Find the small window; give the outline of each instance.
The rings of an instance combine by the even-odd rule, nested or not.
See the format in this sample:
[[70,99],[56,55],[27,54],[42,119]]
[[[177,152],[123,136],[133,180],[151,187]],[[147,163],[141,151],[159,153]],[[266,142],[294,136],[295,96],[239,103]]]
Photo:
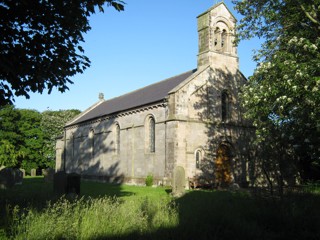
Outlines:
[[214,32],[214,46],[216,47],[218,45],[219,39],[220,35],[219,37],[219,32],[220,32],[219,28],[216,28]]
[[227,35],[226,30],[223,30],[221,34],[221,47],[224,51],[226,49],[227,39]]
[[229,120],[230,114],[230,98],[227,92],[228,91],[223,91],[221,97],[221,114],[222,122],[224,122],[228,120]]
[[150,152],[155,152],[155,121],[153,117],[150,117],[149,120],[149,148]]
[[92,157],[94,154],[94,131],[92,128],[89,133],[89,138],[91,151]]
[[200,149],[196,150],[195,155],[195,157],[196,169],[200,169],[200,167],[202,159],[202,152]]

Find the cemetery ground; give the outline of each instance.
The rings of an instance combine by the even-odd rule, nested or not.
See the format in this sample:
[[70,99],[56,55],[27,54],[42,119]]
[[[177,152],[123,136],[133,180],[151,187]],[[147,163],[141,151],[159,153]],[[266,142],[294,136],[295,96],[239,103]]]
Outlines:
[[171,197],[170,188],[160,187],[149,187],[121,185],[115,185],[85,181],[81,181],[81,194],[78,199],[58,198],[53,195],[53,183],[45,182],[42,177],[24,178],[22,185],[17,185],[10,189],[0,191],[0,239],[320,239],[320,187],[311,190],[286,195],[281,198],[261,195],[252,195],[249,191],[244,191],[190,190],[178,198]]

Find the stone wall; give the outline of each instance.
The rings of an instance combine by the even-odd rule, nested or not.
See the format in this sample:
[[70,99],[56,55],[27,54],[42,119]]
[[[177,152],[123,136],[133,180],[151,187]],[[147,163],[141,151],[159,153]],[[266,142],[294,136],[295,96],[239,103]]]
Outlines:
[[[143,178],[151,173],[157,179],[165,178],[166,144],[166,122],[165,124],[166,115],[165,106],[161,104],[148,107],[134,111],[126,112],[110,118],[101,119],[79,126],[69,127],[66,131],[66,171],[79,173],[85,176],[106,176],[111,179],[115,178],[138,179]],[[155,152],[150,152],[146,142],[148,137],[146,134],[147,129],[146,122],[151,115],[155,121],[155,134],[156,138],[155,145]],[[116,151],[115,126],[120,125],[120,151]]]

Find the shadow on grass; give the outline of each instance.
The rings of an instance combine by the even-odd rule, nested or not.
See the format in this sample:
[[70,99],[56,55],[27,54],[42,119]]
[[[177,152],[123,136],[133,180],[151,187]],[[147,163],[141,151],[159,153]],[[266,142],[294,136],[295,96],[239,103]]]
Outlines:
[[136,193],[124,190],[122,185],[118,184],[113,184],[96,182],[88,181],[82,181],[81,184],[81,188],[80,190],[81,196],[87,196],[92,198],[105,197],[115,197],[113,196],[120,197],[127,197],[135,194]]
[[[177,206],[178,216],[178,225],[169,227],[163,227],[154,231],[144,232],[133,232],[116,236],[110,235],[104,235],[91,239],[206,239],[316,239],[320,239],[320,195],[305,194],[301,195],[291,195],[286,198],[276,200],[272,199],[254,198],[245,192],[209,191],[189,191],[183,196],[173,200]],[[47,201],[54,199],[51,183],[46,183],[40,178],[35,179],[25,179],[23,185],[15,187],[9,190],[0,190],[1,219],[4,219],[6,212],[1,211],[9,204],[12,205],[17,204],[21,207],[26,207],[31,206],[37,208],[45,207]],[[139,195],[144,196],[150,192],[159,191],[155,188],[142,188],[83,181],[81,184],[81,192],[83,196],[89,196],[93,198],[97,198],[105,196],[115,196],[123,198]],[[159,201],[160,197],[154,194],[150,201]],[[169,194],[168,190],[162,189],[161,194]],[[0,230],[6,226],[2,220]]]
[[[40,210],[46,207],[49,201],[53,203],[57,201],[61,196],[54,195],[53,188],[53,182],[45,182],[43,177],[28,177],[23,179],[23,183],[20,185],[15,185],[13,188],[5,190],[0,188],[0,233],[9,226],[11,221],[10,216],[8,216],[15,206],[19,206],[19,209],[30,208]],[[110,197],[122,197],[134,195],[134,193],[129,191],[123,191],[121,185],[117,185],[111,184],[101,183],[86,181],[82,181],[81,184],[80,197],[88,197],[95,198],[107,196]],[[1,234],[0,237],[1,240]]]
[[223,191],[192,191],[187,193],[182,197],[175,200],[178,207],[179,224],[174,227],[162,228],[150,233],[142,233],[134,232],[128,235],[116,236],[101,236],[93,239],[99,240],[106,239],[220,239],[267,239],[320,239],[320,195],[306,195],[292,196],[281,200],[259,199],[253,198],[247,193],[239,192],[235,193]]

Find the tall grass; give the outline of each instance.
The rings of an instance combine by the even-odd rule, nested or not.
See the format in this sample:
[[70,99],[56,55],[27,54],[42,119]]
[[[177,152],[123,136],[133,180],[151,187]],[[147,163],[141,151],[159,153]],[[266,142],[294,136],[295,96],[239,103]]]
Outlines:
[[309,191],[292,192],[280,198],[271,198],[263,196],[253,195],[245,191],[234,192],[222,191],[189,191],[183,196],[179,198],[172,198],[164,188],[154,188],[86,182],[81,182],[81,191],[83,196],[74,200],[69,200],[65,198],[55,199],[48,192],[44,192],[42,197],[36,190],[48,186],[40,179],[29,182],[24,186],[17,186],[13,189],[0,192],[0,199],[1,207],[7,208],[8,213],[0,216],[7,223],[0,226],[0,238],[19,239],[141,239],[233,239],[264,239],[268,240],[279,239],[320,239],[320,196],[318,187],[312,187]]
[[26,212],[20,218],[16,218],[12,232],[15,239],[100,239],[120,237],[131,235],[139,236],[143,234],[148,234],[160,228],[172,228],[177,226],[178,222],[178,214],[171,202],[166,199],[156,202],[151,201],[146,198],[139,198],[122,201],[117,198],[103,197],[96,199],[87,199],[83,198],[73,201],[62,198],[57,202],[49,205],[41,212],[31,209]]

